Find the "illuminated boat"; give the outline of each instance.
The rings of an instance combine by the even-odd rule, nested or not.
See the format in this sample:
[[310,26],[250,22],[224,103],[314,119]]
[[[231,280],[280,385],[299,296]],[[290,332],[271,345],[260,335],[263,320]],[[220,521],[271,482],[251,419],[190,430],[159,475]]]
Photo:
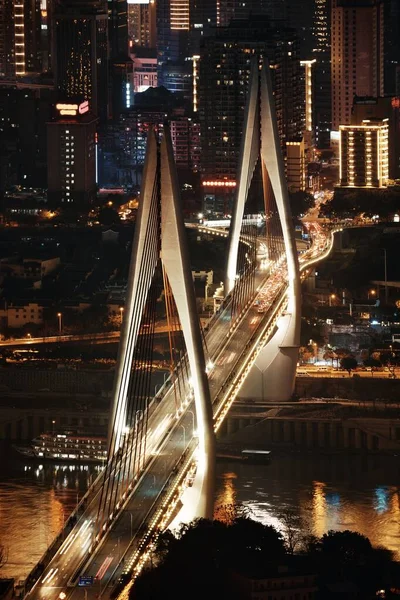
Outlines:
[[44,433],[33,439],[29,448],[14,446],[17,451],[25,456],[44,460],[48,460],[90,462],[105,462],[107,458],[107,437],[101,435],[69,430],[64,432]]

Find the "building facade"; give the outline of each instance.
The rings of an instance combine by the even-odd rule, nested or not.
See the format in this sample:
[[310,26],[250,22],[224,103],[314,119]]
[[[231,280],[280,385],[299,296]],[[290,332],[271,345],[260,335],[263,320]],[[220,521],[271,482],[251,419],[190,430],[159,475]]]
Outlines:
[[331,0],[315,0],[313,22],[312,20],[313,40],[313,50],[312,55],[316,62],[314,67],[315,85],[315,107],[314,111],[315,119],[315,139],[316,147],[322,149],[330,147],[330,133],[332,125],[331,84]]
[[389,179],[389,128],[388,119],[380,120],[368,119],[357,125],[342,125],[339,130],[340,140],[340,187],[368,188],[379,188],[386,187]]
[[289,191],[293,192],[304,191],[306,188],[306,160],[304,139],[294,141],[286,142],[286,177]]
[[240,147],[251,60],[255,54],[266,57],[270,62],[279,134],[283,151],[285,153],[286,142],[302,136],[304,108],[297,35],[293,29],[285,27],[281,22],[271,21],[268,17],[254,16],[247,20],[232,21],[228,27],[217,28],[215,36],[204,38],[201,47],[199,63],[198,105],[201,127],[202,151],[202,168],[204,181],[221,181],[217,188],[221,192],[223,184],[235,181]]
[[56,105],[57,114],[55,119],[47,124],[48,166],[48,202],[51,207],[57,207],[70,204],[80,207],[86,207],[96,198],[96,132],[97,118],[89,112],[88,102],[81,103],[60,103]]
[[331,55],[332,75],[332,130],[337,131],[340,125],[349,125],[351,120],[351,112],[354,96],[383,96],[384,92],[384,5],[382,0],[332,0],[332,25],[331,29],[332,41]]
[[30,74],[39,74],[50,69],[50,55],[49,38],[51,29],[48,22],[51,11],[51,3],[47,0],[1,0],[0,5],[0,78],[13,79]]
[[55,82],[60,102],[67,102],[78,97],[89,101],[94,114],[103,122],[109,117],[109,93],[108,34],[108,14],[106,4],[101,0],[83,1],[63,0],[56,7],[54,26],[54,48]]
[[134,50],[136,46],[151,48],[156,48],[157,39],[156,38],[156,5],[155,0],[141,1],[130,0],[128,3],[128,33],[130,44],[130,48]]

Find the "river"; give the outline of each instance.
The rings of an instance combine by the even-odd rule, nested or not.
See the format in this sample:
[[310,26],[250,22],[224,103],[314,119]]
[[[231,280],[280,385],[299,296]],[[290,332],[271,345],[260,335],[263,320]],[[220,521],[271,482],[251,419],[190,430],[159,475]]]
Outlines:
[[[374,545],[382,545],[398,553],[396,557],[400,560],[400,463],[397,457],[326,456],[300,455],[291,456],[275,455],[270,465],[253,465],[224,461],[217,464],[216,506],[242,503],[253,518],[282,529],[282,516],[290,513],[298,516],[304,530],[319,536],[330,529],[339,530],[349,529],[367,535]],[[71,466],[48,463],[41,465],[16,454],[9,446],[2,443],[0,453],[0,542],[8,551],[8,561],[1,571],[1,576],[23,579],[38,561],[66,518],[97,473],[95,465]]]

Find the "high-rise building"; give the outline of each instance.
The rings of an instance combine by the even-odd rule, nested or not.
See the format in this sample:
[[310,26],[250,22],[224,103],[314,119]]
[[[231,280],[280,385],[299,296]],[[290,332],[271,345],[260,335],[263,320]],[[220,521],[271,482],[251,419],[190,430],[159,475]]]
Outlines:
[[60,206],[72,203],[81,207],[86,206],[96,198],[96,117],[89,112],[89,102],[74,102],[70,101],[66,103],[56,103],[56,118],[47,124],[48,166],[48,201],[50,206]]
[[180,100],[178,96],[168,91],[163,87],[149,89],[141,93],[136,94],[130,109],[123,112],[118,119],[108,131],[100,146],[99,177],[102,185],[112,183],[127,187],[140,185],[145,158],[148,131],[151,124],[156,126],[158,132],[162,130],[164,123],[167,119],[170,126],[173,148],[179,176],[199,170],[200,154],[200,138],[199,123]]
[[316,63],[314,67],[314,77],[315,85],[314,94],[315,140],[316,146],[321,149],[330,147],[330,133],[332,125],[331,84],[331,0],[314,0],[314,14],[312,23],[313,39],[313,51],[312,56],[316,59]]
[[311,27],[314,3],[314,0],[268,0],[216,0],[217,8],[217,24],[220,26],[228,26],[233,19],[248,19],[251,14],[259,14],[265,15],[274,20],[283,20],[287,26],[295,28],[299,38],[299,45],[300,57],[303,59],[309,59],[313,48],[312,37],[312,27]]
[[14,59],[15,55],[14,42],[14,11],[13,0],[1,0],[0,5],[0,77],[13,77],[15,74],[15,64]]
[[304,96],[301,83],[298,39],[295,30],[287,27],[280,21],[271,21],[267,16],[255,15],[246,20],[231,21],[228,27],[217,28],[214,37],[205,37],[201,47],[199,65],[198,104],[201,125],[202,145],[202,168],[205,181],[233,182],[235,180],[241,140],[244,114],[251,60],[254,54],[266,57],[270,64],[274,91],[278,128],[283,151],[285,151],[287,141],[296,140],[302,137],[304,106],[302,102]]
[[103,122],[109,117],[108,54],[108,16],[106,3],[102,0],[58,0],[55,10],[54,43],[54,58],[56,85],[60,101],[67,101],[78,97],[89,101],[94,114]]
[[287,142],[286,145],[286,177],[289,191],[293,192],[304,191],[306,188],[306,165],[305,148],[304,139]]
[[304,102],[305,106],[304,119],[304,130],[307,132],[312,134],[314,130],[314,122],[315,118],[314,111],[314,95],[315,91],[314,72],[316,60],[303,60],[299,62],[304,69]]
[[354,187],[377,188],[386,187],[389,177],[389,167],[388,156],[389,152],[388,137],[388,119],[368,119],[357,125],[341,125],[339,129],[340,141],[340,187]]
[[12,79],[30,74],[39,74],[49,69],[49,30],[47,20],[48,13],[46,0],[0,0],[0,78]]
[[[23,186],[46,188],[47,172],[46,124],[49,120],[51,115],[51,108],[55,100],[54,89],[50,86],[36,84],[32,86],[20,83],[0,86],[0,163],[2,154],[5,154],[4,174],[1,173],[2,168],[0,164],[0,178],[3,182],[4,188],[13,183]],[[0,189],[2,184],[0,180]]]
[[118,59],[128,54],[128,11],[127,0],[107,0],[108,14],[109,39],[110,55],[111,60]]
[[369,121],[386,120],[389,128],[388,133],[389,155],[389,178],[393,180],[400,179],[400,97],[390,97],[389,96],[376,98],[368,97],[355,97],[353,105],[351,119],[351,124],[356,125]]
[[354,96],[382,96],[384,92],[384,9],[383,0],[332,0],[332,47],[331,51],[332,71],[332,130],[337,131],[340,125],[346,125],[350,123],[353,100]]
[[[187,83],[192,77],[192,55],[198,55],[200,42],[203,37],[211,32],[211,28],[217,24],[217,0],[157,0],[156,7],[157,46],[158,60],[158,79],[159,85],[163,85],[172,91],[187,89]],[[182,82],[177,81],[182,78]]]
[[385,95],[390,95],[392,96],[400,94],[400,85],[396,88],[396,79],[400,73],[400,2],[397,0],[386,0],[384,3],[384,29],[385,33],[384,44],[384,83]]
[[156,5],[155,0],[128,0],[128,33],[130,44],[130,46],[134,51],[136,46],[142,46],[148,48],[156,48],[157,41],[156,36]]

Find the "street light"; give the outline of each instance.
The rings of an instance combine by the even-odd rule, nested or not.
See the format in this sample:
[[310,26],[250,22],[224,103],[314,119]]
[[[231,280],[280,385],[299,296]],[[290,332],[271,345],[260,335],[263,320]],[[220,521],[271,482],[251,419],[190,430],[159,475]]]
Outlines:
[[388,300],[388,296],[387,277],[387,253],[386,248],[381,248],[382,251],[383,249],[384,255],[384,271],[385,291],[385,302],[387,305]]
[[120,307],[119,309],[120,313],[120,323],[122,326],[123,317],[124,307]]
[[186,445],[186,430],[183,424],[180,425],[180,426],[183,430],[183,447],[185,451]]
[[336,297],[336,295],[335,294],[330,294],[329,297],[329,306],[332,306],[332,299],[333,301]]
[[368,299],[370,299],[370,296],[375,296],[376,292],[376,290],[374,289],[370,289],[372,290],[368,290]]
[[190,413],[192,416],[192,430],[194,436],[195,434],[195,416],[193,411],[192,410],[188,410],[187,413]]
[[57,313],[58,321],[59,333],[61,336],[62,328],[62,313],[60,312]]

